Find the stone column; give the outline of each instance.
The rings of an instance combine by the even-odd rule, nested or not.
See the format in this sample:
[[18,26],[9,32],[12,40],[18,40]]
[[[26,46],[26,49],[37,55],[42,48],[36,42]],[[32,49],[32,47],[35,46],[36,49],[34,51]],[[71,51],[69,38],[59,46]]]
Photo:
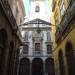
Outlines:
[[43,62],[43,75],[45,75],[45,62]]
[[17,74],[18,75],[19,75],[19,73],[20,61],[18,63]]
[[3,66],[2,71],[3,69],[3,74],[1,75],[7,75],[8,63],[9,62],[8,59],[9,51],[9,47],[8,46],[5,48],[5,52],[3,60],[3,64],[2,64]]
[[32,75],[32,62],[30,62],[30,75]]

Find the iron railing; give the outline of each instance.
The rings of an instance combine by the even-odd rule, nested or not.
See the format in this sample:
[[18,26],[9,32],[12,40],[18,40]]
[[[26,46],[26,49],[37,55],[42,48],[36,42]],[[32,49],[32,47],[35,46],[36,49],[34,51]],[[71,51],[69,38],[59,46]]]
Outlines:
[[70,22],[73,18],[74,16],[75,18],[75,1],[72,2],[72,0],[70,0],[70,2],[65,14],[64,15],[61,22],[62,32],[63,33],[68,26]]

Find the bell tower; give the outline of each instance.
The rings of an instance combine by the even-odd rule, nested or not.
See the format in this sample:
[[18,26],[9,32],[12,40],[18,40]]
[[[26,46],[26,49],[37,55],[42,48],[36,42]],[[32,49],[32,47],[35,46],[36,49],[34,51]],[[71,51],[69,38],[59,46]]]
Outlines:
[[46,9],[45,8],[45,0],[30,0],[30,20],[38,18],[42,19],[47,17],[44,16],[46,16],[45,13]]

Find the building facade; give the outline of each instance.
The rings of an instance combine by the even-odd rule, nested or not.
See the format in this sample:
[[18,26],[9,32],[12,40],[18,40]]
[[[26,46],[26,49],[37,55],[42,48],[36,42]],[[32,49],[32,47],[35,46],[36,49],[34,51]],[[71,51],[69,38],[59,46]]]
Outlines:
[[22,37],[23,43],[23,47],[21,47],[20,52],[21,50],[20,55],[20,59],[19,57],[20,61],[19,70],[19,75],[54,75],[54,65],[53,52],[52,54],[53,50],[53,48],[52,44],[53,46],[52,37],[52,32],[51,32],[52,30],[49,22],[47,22],[48,20],[46,16],[47,16],[46,13],[45,4],[45,0],[30,0],[30,14],[29,21],[24,23],[24,24],[21,25],[21,29],[23,34],[23,39]]
[[51,28],[50,23],[47,22],[43,20],[37,18],[37,19],[32,20],[23,24],[23,26],[21,27],[24,34],[23,39],[23,46],[21,50],[22,50],[20,54],[20,64],[19,71],[19,75],[26,75],[24,74],[32,75],[36,75],[40,74],[41,75],[43,74],[54,75],[54,70],[53,66],[54,67],[53,57],[52,50],[53,52],[52,48],[53,50],[52,46],[53,42],[52,44],[52,39]]
[[12,11],[13,15],[16,20],[17,25],[18,25],[22,24],[24,19],[23,19],[25,16],[25,12],[24,5],[22,0],[12,0],[14,1],[9,0],[8,1],[10,5],[10,7]]
[[75,9],[75,1],[73,0],[53,0],[52,5],[52,18],[51,22],[54,23],[55,27],[53,26],[52,25],[52,29],[57,32],[55,34],[55,31],[52,35],[53,35],[55,39],[53,43],[54,43],[53,46],[54,44],[53,48],[54,46],[54,53],[53,51],[54,57],[55,71],[55,75],[74,75],[75,73],[75,35],[74,37],[75,31],[75,11],[74,13]]
[[47,13],[48,10],[46,4],[45,5],[46,0],[29,0],[30,2],[30,7],[29,16],[29,20],[32,20],[36,18],[42,19],[46,21],[49,21],[48,15],[49,16]]
[[[15,4],[11,4],[9,4],[13,2],[12,1],[17,1],[15,0],[10,1],[10,2],[7,0],[0,0],[0,74],[3,75],[17,75],[18,62],[19,52],[19,47],[21,43],[21,41],[20,37],[19,37],[17,32],[19,32],[18,25],[17,25],[15,16],[16,12],[14,12],[16,9]],[[9,5],[13,5],[12,6],[11,8],[11,6]],[[12,7],[13,7],[15,7],[13,9]]]

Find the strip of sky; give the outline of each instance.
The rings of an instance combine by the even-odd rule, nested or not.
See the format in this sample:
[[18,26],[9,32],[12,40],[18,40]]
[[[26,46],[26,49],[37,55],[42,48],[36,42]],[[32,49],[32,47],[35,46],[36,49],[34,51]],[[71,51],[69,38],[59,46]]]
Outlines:
[[23,0],[24,5],[26,14],[27,17],[29,15],[29,11],[30,7],[29,0]]

